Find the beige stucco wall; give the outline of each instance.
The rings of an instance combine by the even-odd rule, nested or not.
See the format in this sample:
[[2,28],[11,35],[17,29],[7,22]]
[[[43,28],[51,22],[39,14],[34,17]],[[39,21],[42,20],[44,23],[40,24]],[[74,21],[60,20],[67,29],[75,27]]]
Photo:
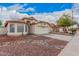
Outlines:
[[[14,36],[19,35],[23,35],[21,34],[25,35],[29,33],[27,32],[29,31],[25,32],[25,24],[23,24],[24,26],[24,32],[23,33],[21,32],[17,32],[17,25],[21,24],[19,23],[9,23],[7,27],[7,35],[16,35]],[[15,26],[15,32],[11,33],[10,30],[10,24],[14,24]],[[27,28],[27,30],[28,30],[28,29]]]

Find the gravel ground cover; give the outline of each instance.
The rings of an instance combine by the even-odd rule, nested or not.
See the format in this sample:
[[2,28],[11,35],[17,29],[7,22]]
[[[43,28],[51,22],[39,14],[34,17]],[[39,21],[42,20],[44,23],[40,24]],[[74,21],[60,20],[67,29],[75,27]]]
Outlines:
[[0,36],[0,56],[57,56],[65,46],[68,42],[66,41],[58,40],[43,36],[32,35],[29,35],[25,36]]

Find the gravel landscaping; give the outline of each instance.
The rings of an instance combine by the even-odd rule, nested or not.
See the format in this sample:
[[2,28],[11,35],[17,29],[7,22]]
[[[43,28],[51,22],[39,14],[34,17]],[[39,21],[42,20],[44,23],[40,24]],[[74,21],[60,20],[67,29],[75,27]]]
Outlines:
[[0,36],[0,55],[3,56],[57,56],[65,46],[68,42],[66,41],[58,40],[47,37],[34,35],[28,35],[26,36]]

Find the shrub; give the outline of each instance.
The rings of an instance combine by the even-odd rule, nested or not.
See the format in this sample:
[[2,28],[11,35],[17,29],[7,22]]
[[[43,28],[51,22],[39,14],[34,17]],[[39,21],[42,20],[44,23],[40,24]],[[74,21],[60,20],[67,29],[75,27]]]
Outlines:
[[74,28],[70,28],[69,31],[71,31],[71,34],[75,34],[76,33],[76,29]]

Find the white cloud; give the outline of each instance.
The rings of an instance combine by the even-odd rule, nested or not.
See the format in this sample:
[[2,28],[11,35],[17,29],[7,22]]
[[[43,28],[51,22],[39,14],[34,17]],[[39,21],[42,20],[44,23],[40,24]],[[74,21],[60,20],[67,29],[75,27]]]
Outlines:
[[31,7],[28,8],[24,11],[28,12],[31,11],[35,11],[35,9]]
[[71,10],[69,9],[67,9],[62,11],[58,11],[47,13],[37,13],[34,15],[30,15],[36,18],[38,20],[46,21],[51,23],[55,23],[64,13],[70,14],[71,16]]
[[34,12],[36,10],[32,7],[24,8],[22,7],[29,5],[27,4],[15,4],[13,5],[8,7],[8,10],[15,10],[19,12],[30,12],[28,11]]
[[78,9],[79,7],[79,3],[74,3],[72,7],[74,9]]
[[20,13],[19,12],[20,9],[26,11],[27,12],[31,11],[35,11],[35,9],[31,7],[29,7],[25,9],[22,7],[29,5],[27,4],[16,4],[12,5],[8,7],[1,6],[0,9],[0,20],[4,20],[15,19],[19,19],[20,18],[30,16],[27,14],[25,14],[23,13],[24,14]]
[[29,17],[29,15],[25,13],[26,14],[22,13],[24,14],[18,12],[20,11],[18,10],[23,10],[23,12],[26,11],[27,12],[31,11],[31,12],[35,11],[35,9],[31,7],[29,7],[25,9],[22,7],[29,5],[27,4],[16,4],[12,5],[8,7],[1,6],[0,9],[0,20],[9,20],[16,19],[14,20],[19,19],[25,17]]
[[79,3],[74,3],[72,7],[74,20],[76,20],[79,24]]
[[27,18],[28,14],[22,14],[18,12],[15,11],[17,10],[8,10],[6,7],[6,10],[4,6],[3,8],[0,8],[1,9],[0,14],[0,20],[9,20],[16,19],[14,20],[19,19],[26,16]]
[[21,4],[23,5],[19,4],[15,4],[10,6],[9,5],[8,10],[16,10],[23,9],[23,7],[29,5],[27,4]]
[[[70,9],[66,9],[62,11],[58,11],[47,13],[37,13],[34,15],[30,15],[36,18],[38,20],[46,21],[51,23],[55,23],[64,13],[69,15],[72,16],[72,10]],[[79,23],[79,14],[73,14],[73,19]]]
[[74,5],[73,3],[72,9],[74,12],[74,14],[79,14],[79,3],[75,3]]
[[35,10],[33,7],[29,7],[25,9],[23,8],[24,9],[19,9],[18,12],[34,12]]

